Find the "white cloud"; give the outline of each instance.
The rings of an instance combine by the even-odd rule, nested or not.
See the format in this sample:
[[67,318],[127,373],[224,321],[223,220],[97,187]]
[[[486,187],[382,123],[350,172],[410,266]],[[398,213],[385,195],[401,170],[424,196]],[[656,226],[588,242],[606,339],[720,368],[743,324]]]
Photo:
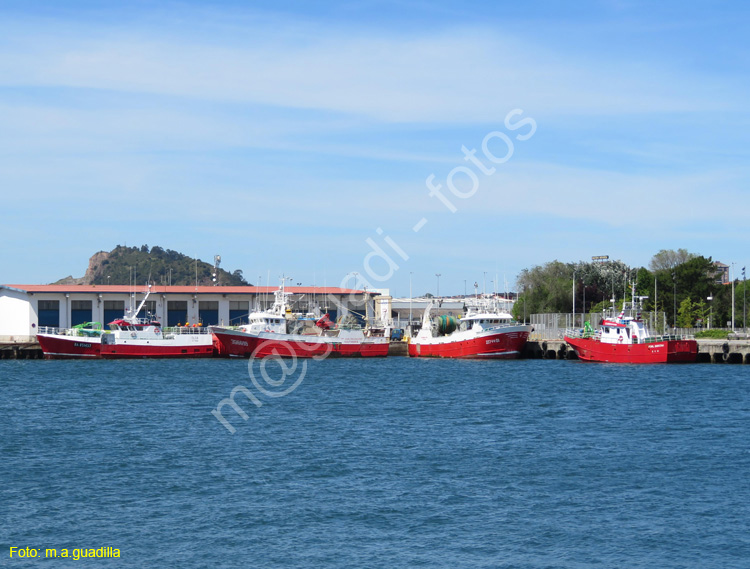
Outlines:
[[301,42],[293,30],[282,28],[272,40],[264,30],[248,28],[246,39],[222,41],[222,28],[217,28],[210,40],[171,36],[167,39],[135,33],[100,30],[96,37],[42,28],[31,34],[28,28],[19,34],[7,29],[15,49],[0,54],[0,81],[3,85],[84,88],[192,98],[209,101],[264,105],[349,113],[386,121],[429,122],[496,121],[499,111],[520,106],[549,112],[596,114],[711,109],[732,103],[709,97],[707,81],[651,64],[597,60],[595,55],[572,57],[499,30],[460,28],[412,37],[384,36],[316,27]]

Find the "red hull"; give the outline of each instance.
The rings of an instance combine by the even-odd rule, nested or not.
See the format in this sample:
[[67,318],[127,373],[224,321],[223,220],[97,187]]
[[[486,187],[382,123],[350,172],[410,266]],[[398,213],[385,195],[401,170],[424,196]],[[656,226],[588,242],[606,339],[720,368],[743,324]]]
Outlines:
[[667,340],[654,342],[634,344],[620,344],[604,343],[591,338],[577,338],[565,337],[566,342],[574,349],[579,359],[584,361],[614,363],[694,363],[697,358],[697,342],[693,340]]
[[213,332],[219,355],[237,357],[282,357],[315,358],[322,359],[328,357],[384,357],[388,355],[389,346],[388,342],[336,342],[334,338],[326,338],[326,341],[317,341],[291,340],[272,334],[264,336],[258,336],[214,329]]
[[466,340],[447,341],[433,344],[419,343],[413,340],[408,344],[408,353],[410,357],[432,357],[478,359],[515,359],[519,357],[525,346],[529,333],[524,331],[494,334]]
[[100,358],[100,338],[93,339],[73,338],[64,336],[46,335],[39,334],[37,338],[46,359],[54,359],[87,358],[91,359]]
[[188,358],[213,357],[215,349],[213,345],[190,346],[162,346],[104,345],[101,350],[101,358],[106,359],[131,358]]
[[46,359],[80,359],[84,358],[93,359],[144,358],[176,358],[213,357],[215,350],[213,345],[186,345],[181,346],[150,344],[146,345],[130,344],[112,344],[102,345],[98,337],[95,340],[63,336],[45,335],[37,335],[37,337]]

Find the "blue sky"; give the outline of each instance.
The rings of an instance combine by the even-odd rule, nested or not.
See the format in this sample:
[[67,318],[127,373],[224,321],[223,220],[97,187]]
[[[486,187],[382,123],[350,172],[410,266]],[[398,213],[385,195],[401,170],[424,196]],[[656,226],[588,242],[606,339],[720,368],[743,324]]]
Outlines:
[[[389,288],[396,294],[435,292],[439,272],[441,294],[463,294],[465,281],[503,290],[525,268],[552,260],[579,261],[601,254],[643,267],[660,248],[682,248],[742,267],[747,257],[750,48],[746,32],[750,9],[742,2],[631,2],[627,1],[537,2],[279,2],[262,9],[244,1],[208,2],[2,2],[0,10],[0,162],[3,283],[48,283],[70,274],[82,276],[90,254],[119,245],[158,245],[209,261],[221,253],[225,269],[241,269],[252,283],[277,282],[282,272],[305,284],[354,285],[345,275],[357,272],[361,284]],[[425,184],[430,175],[454,206],[452,212]],[[506,135],[514,147],[506,162],[490,162],[482,147],[498,158],[507,153]],[[461,147],[475,151],[488,174],[466,159]],[[448,181],[462,198],[449,193]]]

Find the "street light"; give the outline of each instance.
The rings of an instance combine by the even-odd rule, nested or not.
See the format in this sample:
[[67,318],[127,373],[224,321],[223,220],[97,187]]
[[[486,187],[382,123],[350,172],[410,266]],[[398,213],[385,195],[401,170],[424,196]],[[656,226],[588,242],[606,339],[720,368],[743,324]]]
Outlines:
[[732,332],[736,331],[735,330],[735,289],[734,276],[733,268],[735,263],[734,262],[731,264],[732,268],[731,274],[730,276],[732,289],[731,293],[732,303],[732,313],[731,324]]
[[743,333],[746,337],[747,332],[746,323],[746,284],[745,267],[742,268],[743,282]]
[[674,306],[672,314],[672,319],[673,325],[677,330],[677,277],[674,271],[672,271],[672,297],[674,301]]
[[436,273],[435,275],[437,278],[437,295],[438,299],[440,297],[439,290],[439,280],[441,275],[440,273]]
[[412,278],[413,272],[409,272],[409,324],[408,328],[409,332],[410,338],[412,334]]
[[576,326],[576,272],[574,268],[573,270],[573,328],[577,327]]
[[709,302],[710,313],[709,316],[708,327],[709,331],[711,329],[712,317],[712,304],[713,296],[708,296],[707,299]]
[[582,279],[583,297],[583,309],[582,311],[583,317],[584,322],[586,318],[586,295],[585,280]]

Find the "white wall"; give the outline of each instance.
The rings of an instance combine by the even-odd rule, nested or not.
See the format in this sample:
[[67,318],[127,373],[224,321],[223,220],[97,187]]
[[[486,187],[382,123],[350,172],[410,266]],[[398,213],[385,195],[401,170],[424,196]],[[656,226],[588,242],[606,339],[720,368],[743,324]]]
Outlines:
[[32,308],[28,293],[7,287],[0,287],[0,342],[7,343],[15,342],[24,343],[35,341],[36,315]]

